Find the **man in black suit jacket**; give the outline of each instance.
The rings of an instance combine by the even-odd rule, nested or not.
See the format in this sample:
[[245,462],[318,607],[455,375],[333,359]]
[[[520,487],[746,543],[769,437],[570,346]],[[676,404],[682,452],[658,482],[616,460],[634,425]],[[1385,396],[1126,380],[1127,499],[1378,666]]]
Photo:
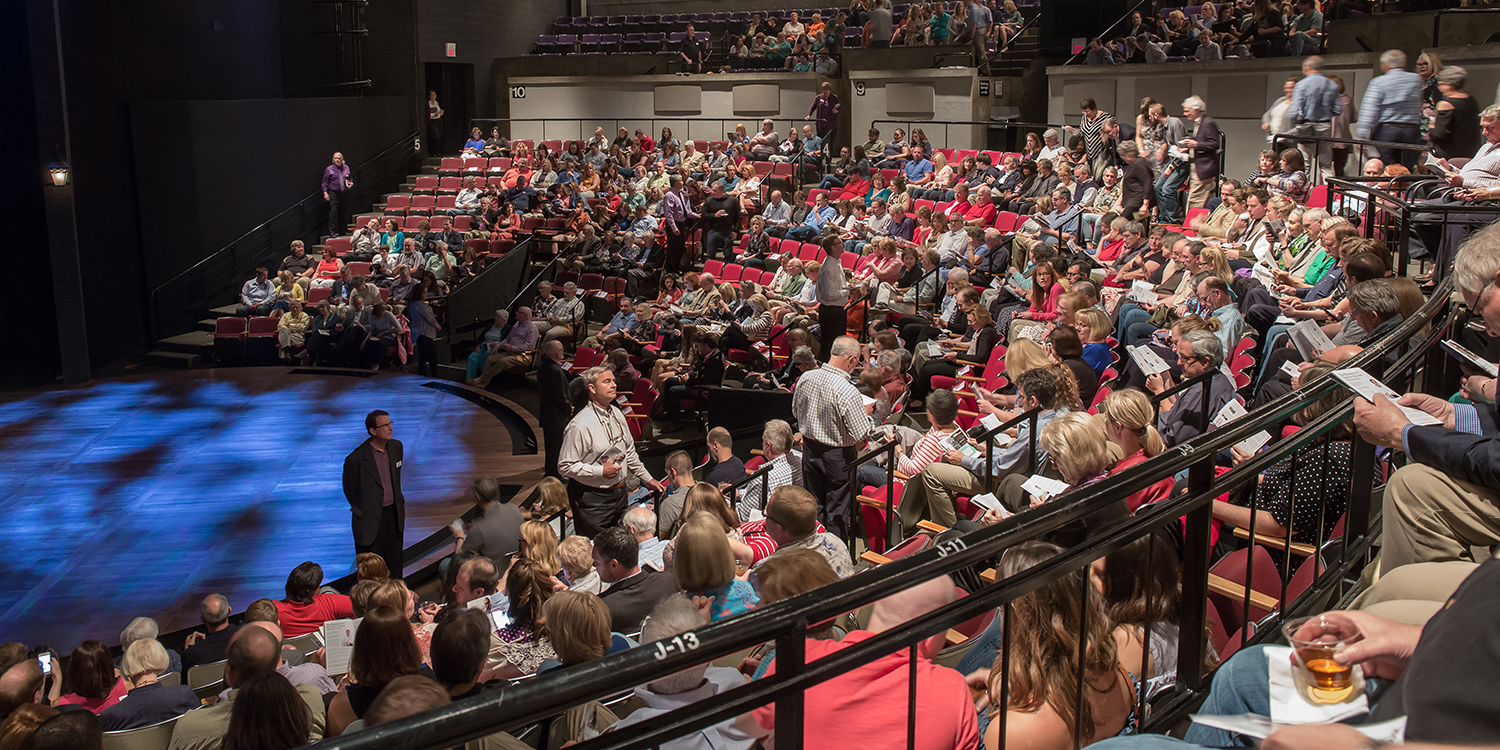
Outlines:
[[1119,145],[1119,154],[1122,160],[1126,162],[1121,183],[1121,203],[1123,214],[1128,220],[1143,220],[1149,216],[1150,206],[1154,198],[1153,179],[1148,160],[1139,155],[1138,148],[1132,140]]
[[404,497],[401,488],[401,470],[403,463],[403,444],[392,437],[393,427],[388,412],[376,409],[367,415],[365,422],[369,438],[345,458],[342,481],[345,496],[351,507],[353,535],[356,553],[372,552],[382,556],[393,578],[403,576]]
[[[1371,443],[1405,451],[1412,462],[1395,472],[1385,488],[1381,570],[1384,575],[1400,565],[1417,562],[1443,562],[1471,559],[1471,548],[1500,545],[1500,408],[1494,401],[1494,380],[1483,374],[1465,379],[1469,393],[1483,392],[1491,404],[1454,404],[1440,397],[1418,393],[1402,396],[1400,405],[1417,408],[1441,421],[1441,425],[1418,426],[1411,423],[1397,407],[1381,396],[1373,403],[1356,398],[1355,422],[1363,438]],[[1482,316],[1489,336],[1500,336],[1500,225],[1493,225],[1471,238],[1454,261],[1455,283],[1469,308]]]
[[1186,118],[1198,121],[1193,137],[1182,140],[1181,146],[1189,150],[1193,157],[1193,168],[1190,174],[1190,193],[1188,203],[1189,208],[1205,207],[1209,199],[1216,190],[1219,173],[1219,152],[1221,145],[1220,131],[1215,121],[1206,114],[1206,104],[1202,98],[1195,95],[1183,101],[1183,113]]
[[543,358],[538,369],[537,380],[540,399],[539,420],[544,433],[545,451],[545,476],[559,477],[558,462],[564,431],[573,414],[568,392],[569,373],[563,364],[564,348],[561,341],[553,339],[543,346]]
[[602,581],[610,585],[600,595],[611,615],[611,631],[627,634],[639,632],[643,620],[658,603],[677,592],[677,583],[672,573],[644,570],[639,567],[639,543],[630,531],[619,525],[603,529],[595,536],[593,552],[595,566]]

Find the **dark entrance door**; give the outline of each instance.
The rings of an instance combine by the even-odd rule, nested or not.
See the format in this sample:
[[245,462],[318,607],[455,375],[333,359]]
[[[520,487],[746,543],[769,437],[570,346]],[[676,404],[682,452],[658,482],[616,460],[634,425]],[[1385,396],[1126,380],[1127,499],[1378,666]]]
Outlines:
[[[456,155],[469,136],[469,119],[474,115],[474,65],[469,63],[425,63],[425,91],[437,93],[437,99],[444,112],[443,118],[430,125],[427,135],[428,153],[433,156]],[[425,116],[426,108],[424,95],[423,111]]]

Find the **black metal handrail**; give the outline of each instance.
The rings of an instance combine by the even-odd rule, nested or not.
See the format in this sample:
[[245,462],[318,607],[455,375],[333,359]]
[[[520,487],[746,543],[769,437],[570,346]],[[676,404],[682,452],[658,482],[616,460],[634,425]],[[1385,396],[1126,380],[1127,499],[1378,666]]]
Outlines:
[[[1326,378],[1302,386],[1238,421],[1203,434],[1108,479],[1081,487],[1056,501],[839,582],[690,632],[670,647],[634,649],[375,728],[320,743],[317,747],[346,749],[386,747],[439,748],[500,731],[510,731],[574,705],[605,697],[771,640],[777,642],[777,673],[640,724],[579,743],[580,750],[647,748],[775,700],[779,747],[802,747],[803,690],[882,656],[915,647],[920,641],[1068,575],[1100,557],[1183,517],[1187,521],[1182,622],[1177,691],[1143,723],[1156,728],[1176,722],[1206,687],[1204,630],[1208,567],[1208,530],[1213,500],[1225,490],[1255,482],[1260,469],[1321,437],[1347,416],[1352,396],[1336,411],[1302,430],[1308,434],[1220,477],[1213,476],[1214,457],[1259,430],[1287,418],[1341,386]],[[1094,534],[1052,558],[897,627],[808,664],[805,658],[805,638],[809,624],[827,621],[939,576],[980,565],[1012,546],[1103,517],[1124,497],[1186,470],[1189,474],[1188,492],[1145,507],[1106,533]],[[1364,560],[1372,539],[1369,517],[1375,447],[1355,439],[1345,551],[1336,565],[1314,579],[1320,594],[1342,590],[1342,579]],[[1346,363],[1353,368],[1377,366],[1388,354],[1406,351],[1397,367],[1409,367],[1434,354],[1427,343],[1400,351],[1423,327],[1433,327],[1426,339],[1440,335],[1442,327],[1431,325],[1447,310],[1452,281],[1445,281],[1417,314]],[[1280,606],[1280,617],[1294,616],[1316,599],[1311,594]],[[1264,628],[1245,643],[1275,638],[1276,628]]]
[[1500,12],[1500,8],[1445,8],[1435,11],[1433,21],[1432,47],[1441,46],[1440,35],[1441,21],[1445,16],[1455,14],[1469,14],[1492,13]]
[[[270,244],[246,258],[239,258],[237,251],[241,246],[251,245],[258,236],[275,231],[274,227],[291,218],[297,219],[296,224],[281,232],[289,246],[291,239],[307,238],[326,216],[326,208],[321,211],[315,209],[326,206],[320,188],[151,290],[149,300],[153,335],[160,337],[169,325],[190,314],[196,319],[202,306],[238,279],[248,276],[255,266],[264,263],[276,253],[284,252],[285,245]],[[408,161],[417,157],[412,150],[412,144],[419,133],[412,132],[351,170],[351,175],[361,173],[394,156],[405,154]],[[376,195],[380,194],[361,180],[356,182],[356,190]],[[188,283],[196,276],[206,276],[196,284]],[[394,165],[404,174],[408,167],[402,168],[399,161]],[[231,260],[227,268],[215,268],[222,265]],[[349,215],[356,215],[351,204]]]
[[1356,147],[1360,162],[1363,162],[1368,149],[1389,149],[1405,151],[1427,152],[1432,147],[1427,143],[1400,143],[1328,136],[1297,135],[1292,133],[1278,133],[1271,139],[1271,149],[1279,153],[1289,144],[1310,143],[1314,144],[1314,158],[1311,163],[1305,166],[1311,185],[1326,181],[1321,173],[1321,167],[1316,157],[1322,144],[1329,144],[1330,151],[1335,144]]
[[995,52],[989,54],[986,58],[986,64],[992,63],[994,59],[1006,51],[1010,45],[1014,43],[1024,35],[1027,30],[1031,28],[1033,24],[1040,20],[1042,13],[1038,12],[1030,18],[1026,20],[1018,30],[1002,45],[998,46]]
[[[1117,26],[1124,22],[1133,14],[1139,10],[1142,6],[1147,4],[1148,0],[1139,0],[1119,18],[1099,32],[1095,37],[1102,40]],[[1068,60],[1063,63],[1064,66],[1072,64],[1081,55],[1085,55],[1087,51],[1087,41],[1083,49],[1070,56]]]
[[[858,481],[858,471],[861,466],[877,459],[881,456],[886,456],[885,526],[881,535],[888,549],[895,546],[900,539],[891,532],[901,527],[892,525],[892,520],[896,509],[894,497],[895,481],[896,449],[901,443],[899,439],[892,438],[879,445],[871,448],[860,454],[847,467],[848,480],[853,491],[858,492],[861,485]],[[866,528],[865,532],[868,537],[871,531]]]

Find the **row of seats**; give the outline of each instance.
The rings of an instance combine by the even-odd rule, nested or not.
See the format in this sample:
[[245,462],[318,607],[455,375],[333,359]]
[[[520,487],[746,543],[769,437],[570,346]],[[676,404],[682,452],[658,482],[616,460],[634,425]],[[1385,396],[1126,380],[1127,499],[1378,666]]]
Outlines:
[[[675,14],[626,15],[579,17],[558,17],[552,25],[559,32],[569,31],[580,34],[588,30],[596,31],[617,28],[666,31],[679,28],[691,22],[697,29],[720,27],[735,28],[751,22],[753,14],[759,14],[763,18],[773,17],[784,20],[793,12],[797,12],[802,21],[807,22],[816,12],[825,21],[834,20],[841,8],[812,8],[808,9],[778,9],[750,11]],[[903,3],[891,7],[893,17],[898,20],[904,17],[909,5]],[[1019,7],[1040,7],[1041,0],[1018,0],[1015,4]]]
[[[685,32],[675,32],[667,34],[661,32],[629,33],[538,35],[534,55],[575,53],[588,54],[652,54],[672,51],[686,36]],[[709,44],[711,35],[707,32],[696,32],[693,38],[701,44]]]

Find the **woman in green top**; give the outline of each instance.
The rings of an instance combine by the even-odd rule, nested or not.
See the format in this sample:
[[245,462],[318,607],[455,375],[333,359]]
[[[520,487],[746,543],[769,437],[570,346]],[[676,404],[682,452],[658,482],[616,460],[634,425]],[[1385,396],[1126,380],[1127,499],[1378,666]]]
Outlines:
[[888,203],[890,196],[890,189],[882,173],[878,170],[871,170],[872,174],[871,179],[871,187],[865,197],[865,202],[867,206],[872,205],[874,201],[878,199]]
[[[1307,288],[1316,285],[1327,272],[1333,269],[1338,263],[1338,256],[1327,248],[1338,248],[1345,238],[1358,235],[1356,228],[1341,218],[1327,218],[1324,211],[1324,217],[1319,223],[1322,228],[1320,248],[1301,276],[1274,269],[1273,274],[1278,282],[1292,289]],[[1318,209],[1312,209],[1304,213],[1304,222],[1309,221],[1309,213],[1316,220]]]

